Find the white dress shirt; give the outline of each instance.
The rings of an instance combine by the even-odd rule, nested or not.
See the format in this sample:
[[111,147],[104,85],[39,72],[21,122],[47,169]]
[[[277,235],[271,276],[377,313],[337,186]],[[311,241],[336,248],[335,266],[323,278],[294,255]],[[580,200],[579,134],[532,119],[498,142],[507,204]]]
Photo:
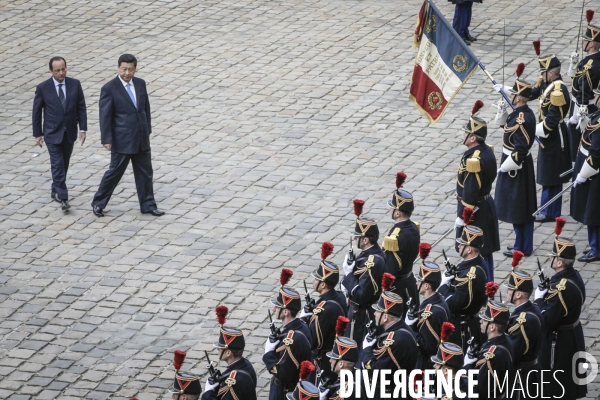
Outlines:
[[136,101],[135,101],[137,105],[137,98],[136,93],[133,82],[133,80],[132,78],[129,82],[125,82],[118,74],[119,79],[122,83],[123,84],[126,91],[127,91],[127,85],[130,84],[130,88]]

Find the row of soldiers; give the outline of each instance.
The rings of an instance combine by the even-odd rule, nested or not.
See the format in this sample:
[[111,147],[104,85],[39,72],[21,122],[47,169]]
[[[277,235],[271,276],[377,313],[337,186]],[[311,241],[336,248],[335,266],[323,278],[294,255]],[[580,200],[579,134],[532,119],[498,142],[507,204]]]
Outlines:
[[[582,325],[579,318],[586,291],[580,275],[573,267],[577,254],[574,242],[559,236],[566,221],[561,216],[560,198],[542,211],[539,222],[557,221],[550,265],[555,274],[546,280],[540,267],[540,282],[536,289],[531,275],[518,268],[521,258],[533,253],[533,213],[537,207],[533,161],[530,151],[536,140],[540,145],[537,163],[537,183],[541,185],[543,205],[560,193],[564,184],[572,178],[571,217],[588,226],[590,250],[578,259],[583,262],[600,261],[600,221],[598,168],[600,161],[600,30],[591,24],[593,12],[587,11],[588,27],[582,38],[586,55],[578,62],[570,92],[560,76],[561,61],[554,55],[540,56],[540,42],[534,43],[542,78],[533,86],[520,77],[525,65],[519,65],[514,87],[494,86],[511,97],[513,111],[505,117],[501,165],[498,170],[493,150],[486,143],[487,123],[475,114],[484,104],[478,101],[464,129],[464,144],[467,148],[460,161],[457,176],[456,248],[461,260],[455,266],[446,258],[444,271],[427,259],[431,246],[420,241],[419,225],[410,219],[416,204],[411,193],[402,188],[407,175],[398,172],[390,205],[393,224],[380,247],[378,222],[363,215],[364,200],[354,200],[356,223],[352,238],[360,252],[356,257],[352,247],[340,267],[328,260],[334,245],[324,243],[312,287],[320,296],[314,301],[306,290],[304,307],[299,292],[288,286],[293,271],[282,270],[279,293],[271,301],[275,318],[283,324],[277,329],[273,321],[262,361],[271,375],[269,398],[273,400],[339,399],[340,371],[361,369],[369,374],[376,370],[407,370],[437,368],[446,373],[464,368],[479,370],[479,398],[488,398],[488,386],[498,388],[499,398],[512,398],[496,381],[488,382],[490,371],[522,377],[520,399],[544,396],[569,399],[584,398],[587,388],[571,377],[578,364],[571,361],[574,355],[585,348]],[[223,373],[211,366],[202,399],[256,399],[256,375],[251,364],[243,356],[245,341],[241,330],[224,326],[223,308],[218,313],[221,327],[218,344],[219,360],[228,364]],[[503,253],[513,258],[513,269],[505,285],[507,302],[515,306],[511,313],[506,303],[495,299],[493,252],[500,250],[498,220],[514,224],[516,242]],[[196,400],[202,391],[198,376],[177,371],[172,391],[174,399]],[[535,98],[541,102],[537,119],[527,103]],[[554,378],[544,382],[541,370],[551,371]],[[413,264],[420,257],[418,272],[413,273]],[[497,176],[495,200],[490,193]],[[454,393],[446,393],[444,399],[458,398]],[[567,173],[575,161],[572,175]]]

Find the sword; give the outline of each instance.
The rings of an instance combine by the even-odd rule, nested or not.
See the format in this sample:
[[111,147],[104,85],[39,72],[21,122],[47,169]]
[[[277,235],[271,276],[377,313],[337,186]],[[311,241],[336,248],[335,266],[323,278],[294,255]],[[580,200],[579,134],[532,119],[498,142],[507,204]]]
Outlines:
[[571,169],[560,174],[560,176],[561,178],[566,176],[570,174],[574,171],[574,168],[571,168]]
[[539,214],[551,204],[561,197],[561,196],[573,186],[575,182],[571,182],[567,187],[550,200],[535,211],[535,212],[531,215],[535,217]]
[[454,232],[454,227],[453,227],[448,230],[438,239],[433,243],[431,247],[433,248],[434,247],[450,234],[453,230]]

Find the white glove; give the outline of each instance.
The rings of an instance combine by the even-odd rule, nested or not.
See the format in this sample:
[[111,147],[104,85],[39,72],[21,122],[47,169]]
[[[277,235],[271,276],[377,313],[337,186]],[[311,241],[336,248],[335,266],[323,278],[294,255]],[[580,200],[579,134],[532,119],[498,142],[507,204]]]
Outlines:
[[507,171],[501,167],[497,170],[497,173],[506,173]]
[[455,228],[464,226],[464,221],[461,217],[457,217],[455,221]]
[[342,266],[346,276],[352,274],[353,269],[355,264],[355,262],[353,262],[350,264],[348,264],[348,255],[346,254],[343,265]]
[[574,125],[579,123],[579,116],[580,118],[579,108],[576,104],[573,108],[573,114],[570,118],[568,122],[569,124]]
[[362,348],[365,349],[365,348],[373,346],[376,341],[376,339],[374,339],[370,341],[369,342],[366,335],[365,337],[362,344]]
[[534,298],[536,300],[541,299],[544,297],[548,290],[546,289],[542,290],[538,287],[537,289],[536,287]]
[[326,400],[328,398],[327,396],[330,390],[331,389],[327,389],[323,392],[319,392],[319,400]]
[[267,340],[265,344],[265,354],[271,351],[275,350],[280,342],[280,340],[279,340],[275,342],[271,342],[269,338],[267,338]]
[[410,318],[408,314],[407,314],[405,318],[405,323],[410,326],[411,326],[416,322],[418,321],[418,318]]
[[587,178],[583,177],[579,174],[578,174],[575,181],[574,182],[573,187],[577,186],[578,185],[586,182],[587,180]]
[[209,379],[207,376],[207,379],[205,383],[205,392],[211,391],[219,386],[219,383],[217,382],[213,384],[211,384],[209,383]]
[[299,317],[300,318],[308,317],[309,316],[313,315],[313,313],[311,312],[306,312],[303,308]]
[[466,365],[475,363],[478,360],[469,356],[468,351],[467,352],[464,356],[464,362],[463,366],[467,366]]
[[496,92],[501,93],[503,91],[504,87],[505,86],[499,83],[493,85],[495,91],[498,91]]
[[442,277],[440,286],[449,284],[449,283],[454,277],[453,275],[449,276],[448,276],[444,273],[442,273]]

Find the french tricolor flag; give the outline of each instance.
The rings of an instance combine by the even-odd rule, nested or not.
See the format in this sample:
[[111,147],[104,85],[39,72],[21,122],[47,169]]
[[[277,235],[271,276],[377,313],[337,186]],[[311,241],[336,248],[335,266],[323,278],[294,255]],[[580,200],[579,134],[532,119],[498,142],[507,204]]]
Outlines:
[[417,109],[433,124],[439,120],[450,102],[475,71],[479,63],[478,59],[459,36],[432,1],[426,0],[421,8],[414,39],[414,46],[418,47],[418,51],[411,81],[409,98],[413,101]]

